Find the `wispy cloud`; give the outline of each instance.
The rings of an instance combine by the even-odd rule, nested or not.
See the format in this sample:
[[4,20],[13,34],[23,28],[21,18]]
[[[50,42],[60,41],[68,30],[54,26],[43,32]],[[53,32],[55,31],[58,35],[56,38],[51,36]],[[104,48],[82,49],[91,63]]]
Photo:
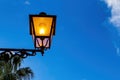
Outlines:
[[30,1],[28,1],[28,0],[24,2],[24,4],[29,5],[31,4]]
[[[108,7],[110,9],[110,12],[111,12],[111,16],[109,17],[109,22],[113,24],[113,27],[115,28],[117,32],[114,32],[115,30],[112,31],[113,32],[113,36],[115,37],[115,40],[113,42],[115,46],[114,46],[116,50],[117,55],[119,55],[120,56],[120,0],[104,0],[104,2],[107,4]],[[114,34],[114,33],[117,33],[117,34]],[[116,37],[115,36],[116,36]]]
[[120,56],[120,48],[117,47],[116,50],[117,48],[117,55]]
[[116,50],[118,56],[120,56],[120,51],[119,42],[117,45],[115,42],[114,46]]
[[109,8],[111,9],[111,18],[110,16],[109,20],[117,29],[118,27],[120,31],[120,0],[104,0],[108,7]]

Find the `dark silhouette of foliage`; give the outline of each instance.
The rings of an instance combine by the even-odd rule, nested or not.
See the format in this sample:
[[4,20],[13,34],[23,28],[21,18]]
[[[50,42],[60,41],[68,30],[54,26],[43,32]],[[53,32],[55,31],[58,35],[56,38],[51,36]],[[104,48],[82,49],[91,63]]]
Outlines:
[[33,73],[31,69],[29,68],[31,67],[20,68],[22,60],[24,59],[20,57],[19,58],[19,54],[15,55],[12,55],[15,53],[9,52],[4,52],[0,53],[0,80],[31,80],[32,79],[34,74]]

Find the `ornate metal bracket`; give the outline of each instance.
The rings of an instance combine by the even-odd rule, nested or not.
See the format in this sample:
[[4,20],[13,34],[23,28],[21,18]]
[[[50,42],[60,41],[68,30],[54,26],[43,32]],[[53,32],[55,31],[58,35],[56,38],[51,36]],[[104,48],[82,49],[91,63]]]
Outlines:
[[6,55],[6,57],[12,57],[17,55],[22,58],[25,58],[29,56],[35,56],[36,54],[36,52],[40,52],[42,55],[43,57],[44,51],[45,50],[40,49],[42,50],[34,49],[21,49],[7,48],[0,48],[0,52],[1,50],[0,54],[0,58],[4,55]]

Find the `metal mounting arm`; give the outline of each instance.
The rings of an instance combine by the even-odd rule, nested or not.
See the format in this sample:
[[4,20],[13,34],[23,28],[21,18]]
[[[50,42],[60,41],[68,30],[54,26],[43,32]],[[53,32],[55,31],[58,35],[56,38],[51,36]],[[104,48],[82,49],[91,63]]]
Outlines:
[[0,48],[1,53],[0,54],[0,59],[4,53],[5,54],[13,57],[13,56],[17,55],[21,57],[22,58],[26,58],[28,56],[35,56],[36,54],[36,52],[40,52],[42,55],[43,57],[44,51],[45,50],[39,49],[21,49],[7,48]]

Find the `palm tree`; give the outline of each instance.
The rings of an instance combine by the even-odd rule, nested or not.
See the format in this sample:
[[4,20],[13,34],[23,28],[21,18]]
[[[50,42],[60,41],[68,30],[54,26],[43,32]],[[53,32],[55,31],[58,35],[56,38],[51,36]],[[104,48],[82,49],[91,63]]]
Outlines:
[[9,52],[4,52],[0,54],[0,80],[31,80],[32,79],[34,74],[33,73],[31,69],[29,68],[31,67],[20,68],[22,60],[24,59],[18,56],[20,55],[16,55],[12,56],[13,53]]

